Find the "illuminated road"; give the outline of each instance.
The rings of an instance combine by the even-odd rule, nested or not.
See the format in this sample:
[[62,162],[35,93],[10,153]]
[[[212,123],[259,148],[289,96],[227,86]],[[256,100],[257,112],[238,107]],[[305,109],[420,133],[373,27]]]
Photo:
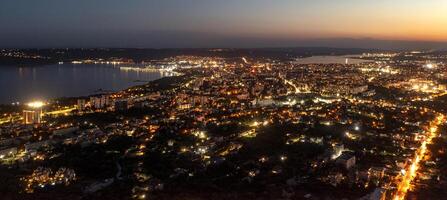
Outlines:
[[431,99],[437,98],[442,96],[447,95],[447,91],[445,92],[433,95],[430,96]]
[[289,91],[287,91],[287,94],[292,94],[290,93],[298,94],[302,92],[300,90],[292,81],[288,80],[280,74],[279,77],[279,78],[284,80],[284,83],[289,85],[293,87],[294,89],[294,91],[293,92]]
[[293,82],[286,79],[284,79],[285,83],[291,85],[294,89],[295,90],[294,93],[296,94],[300,93],[300,90],[299,89]]
[[6,123],[13,121],[21,120],[21,116],[15,116],[14,114],[14,116],[3,118],[0,119],[0,125]]
[[[44,112],[43,115],[66,115],[73,111],[74,110],[75,110],[78,108],[75,106],[71,107],[68,107],[58,110],[48,112]],[[22,120],[23,120],[23,117],[20,115],[18,114],[11,117],[3,118],[0,119],[0,125],[6,123],[13,121]]]
[[54,111],[49,112],[45,112],[44,115],[58,115],[67,114],[71,112],[77,108],[75,107],[70,107],[72,108],[68,108]]
[[10,118],[3,118],[1,119],[0,120],[0,125],[4,123],[6,123],[10,121]]
[[245,64],[249,64],[246,58],[244,57],[242,57],[242,59]]
[[396,191],[393,195],[393,200],[404,200],[408,191],[410,188],[413,181],[418,175],[418,170],[420,166],[420,163],[424,158],[427,152],[427,144],[430,144],[433,139],[438,135],[438,126],[445,122],[445,116],[441,114],[438,114],[437,118],[431,122],[429,128],[425,134],[425,138],[422,142],[420,147],[415,151],[415,155],[412,160],[412,164],[405,169],[401,175],[397,176],[395,180],[398,182]]

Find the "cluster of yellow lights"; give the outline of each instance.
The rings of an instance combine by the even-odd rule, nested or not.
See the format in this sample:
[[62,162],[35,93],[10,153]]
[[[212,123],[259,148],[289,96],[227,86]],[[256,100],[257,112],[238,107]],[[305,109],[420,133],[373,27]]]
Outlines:
[[[291,81],[286,79],[284,79],[285,84],[291,85],[294,89],[294,93],[297,94],[299,94],[301,92],[299,88]],[[288,91],[287,93],[289,94],[293,92]]]
[[445,89],[446,89],[444,85],[438,85],[438,86],[433,83],[422,83],[418,84],[416,83],[412,85],[412,90],[425,93],[437,93],[445,91]]
[[419,165],[421,161],[424,157],[427,152],[427,144],[430,144],[431,142],[437,135],[438,126],[445,121],[445,116],[441,114],[437,117],[437,119],[432,123],[431,123],[429,131],[427,131],[425,140],[421,143],[421,146],[417,150],[415,154],[415,156],[412,163],[407,170],[402,170],[403,173],[402,178],[399,184],[398,185],[397,190],[393,197],[393,200],[404,200],[407,193],[410,188],[412,181],[416,178],[417,174],[417,170],[419,169]]
[[31,102],[27,104],[29,107],[35,108],[39,108],[45,105],[44,104],[44,103],[40,101],[34,101],[36,102]]
[[435,64],[429,63],[423,66],[426,68],[431,69],[437,68],[437,65]]

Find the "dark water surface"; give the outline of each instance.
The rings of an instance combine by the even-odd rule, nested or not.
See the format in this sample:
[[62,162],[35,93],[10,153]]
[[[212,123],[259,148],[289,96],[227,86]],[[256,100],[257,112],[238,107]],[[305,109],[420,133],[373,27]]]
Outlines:
[[0,66],[0,104],[8,104],[14,102],[19,102],[23,103],[35,100],[45,100],[58,97],[72,97],[93,94],[101,89],[104,90],[118,91],[132,86],[144,84],[145,83],[140,81],[151,81],[169,75],[159,71],[148,71],[122,70],[119,66],[107,65],[85,64],[64,64],[60,65],[51,65],[27,67],[18,67]]

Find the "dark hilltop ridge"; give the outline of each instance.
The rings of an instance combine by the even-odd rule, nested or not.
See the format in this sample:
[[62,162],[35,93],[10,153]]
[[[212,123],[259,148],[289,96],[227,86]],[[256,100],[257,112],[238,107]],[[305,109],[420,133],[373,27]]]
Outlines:
[[88,59],[97,60],[119,60],[127,62],[139,63],[156,59],[161,59],[170,57],[183,55],[200,56],[216,56],[226,58],[246,56],[254,58],[292,59],[298,57],[307,57],[317,55],[344,55],[377,52],[377,50],[371,49],[349,48],[310,47],[292,47],[288,48],[248,48],[238,49],[226,48],[222,49],[218,48],[163,49],[149,49],[127,48],[93,48],[63,49],[4,49],[0,50],[0,65],[19,66],[27,66],[51,64],[55,64],[61,62],[71,62],[77,60],[84,60]]

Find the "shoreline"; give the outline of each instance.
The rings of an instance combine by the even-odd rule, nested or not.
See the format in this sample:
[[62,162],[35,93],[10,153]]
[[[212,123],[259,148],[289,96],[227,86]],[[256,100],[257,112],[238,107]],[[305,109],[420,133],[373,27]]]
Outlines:
[[[133,85],[116,90],[112,90],[101,88],[96,89],[93,91],[88,92],[88,94],[76,96],[59,96],[48,98],[42,101],[52,102],[62,100],[64,100],[82,98],[87,98],[91,96],[99,95],[104,94],[111,94],[120,92],[128,89],[131,88],[144,86],[153,83],[155,83],[163,79],[168,78],[183,76],[185,74],[178,72],[174,71],[168,72],[172,75],[168,75],[167,73],[163,73],[163,70],[153,69],[153,70],[149,72],[159,72],[163,75],[157,79],[145,81],[140,79],[137,79],[130,81]],[[25,104],[26,104],[26,100],[19,100],[21,101],[11,102],[0,102],[0,108],[4,107],[17,106],[21,106]],[[85,64],[88,65],[98,65],[96,64]],[[18,102],[20,104],[15,104]],[[33,66],[31,67],[35,67],[37,66]],[[113,67],[115,66],[111,66],[109,67]],[[145,71],[148,72],[150,71]]]

